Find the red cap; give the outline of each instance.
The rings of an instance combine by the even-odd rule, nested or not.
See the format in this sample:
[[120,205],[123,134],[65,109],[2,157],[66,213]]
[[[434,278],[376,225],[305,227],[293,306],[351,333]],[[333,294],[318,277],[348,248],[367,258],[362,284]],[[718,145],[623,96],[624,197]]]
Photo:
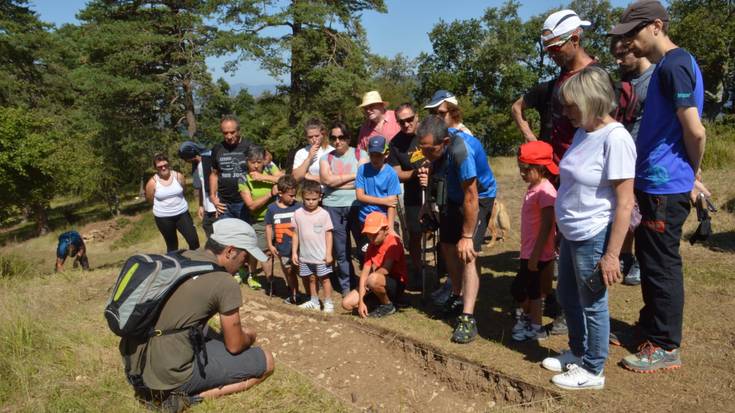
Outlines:
[[380,230],[388,227],[388,223],[387,216],[383,213],[375,211],[367,215],[362,232],[362,233],[375,234]]
[[552,174],[557,175],[559,174],[559,169],[553,160],[553,150],[552,146],[545,142],[541,141],[534,141],[521,144],[518,159],[521,162],[530,165],[540,165],[545,166]]

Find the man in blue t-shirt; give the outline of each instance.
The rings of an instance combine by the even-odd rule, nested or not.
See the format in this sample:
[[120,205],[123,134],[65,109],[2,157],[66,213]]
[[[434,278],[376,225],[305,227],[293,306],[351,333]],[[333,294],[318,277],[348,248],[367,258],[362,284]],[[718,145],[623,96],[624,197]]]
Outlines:
[[362,226],[366,218],[371,212],[378,211],[387,215],[390,230],[393,230],[396,214],[396,207],[401,190],[398,176],[394,169],[385,163],[387,147],[386,139],[381,136],[373,136],[368,141],[368,150],[370,162],[360,165],[355,178],[356,200],[361,203],[359,214],[359,220]]
[[679,250],[682,227],[690,211],[690,199],[696,199],[698,190],[694,186],[695,179],[702,180],[700,167],[705,147],[706,133],[701,121],[704,93],[702,74],[693,56],[673,43],[667,34],[669,18],[665,8],[657,1],[646,0],[633,3],[623,13],[620,23],[611,30],[611,34],[621,36],[636,56],[644,56],[657,65],[651,77],[642,120],[636,143],[637,155],[635,190],[642,217],[641,223],[636,232],[636,253],[641,269],[641,282],[644,307],[640,312],[639,323],[644,340],[638,353],[623,358],[623,367],[638,372],[650,372],[681,367],[679,349],[681,344],[684,296],[682,261]]
[[61,234],[58,239],[57,252],[56,251],[57,257],[55,265],[55,272],[63,271],[64,262],[68,256],[74,257],[73,268],[75,268],[80,265],[82,266],[83,270],[90,270],[88,259],[86,253],[86,246],[80,234],[76,231],[71,230]]
[[[482,244],[488,216],[492,210],[495,194],[495,179],[482,146],[478,140],[470,135],[447,127],[443,119],[432,115],[421,123],[416,133],[420,147],[426,159],[431,162],[431,167],[421,167],[418,174],[422,186],[429,185],[429,176],[435,182],[443,182],[446,189],[446,201],[437,198],[437,204],[444,204],[440,217],[440,241],[441,249],[452,284],[453,296],[447,301],[448,313],[461,309],[457,325],[452,336],[452,341],[460,343],[468,343],[477,336],[477,328],[473,313],[479,286],[479,278],[475,263]],[[438,190],[437,195],[445,191]],[[463,292],[463,298],[458,297]]]

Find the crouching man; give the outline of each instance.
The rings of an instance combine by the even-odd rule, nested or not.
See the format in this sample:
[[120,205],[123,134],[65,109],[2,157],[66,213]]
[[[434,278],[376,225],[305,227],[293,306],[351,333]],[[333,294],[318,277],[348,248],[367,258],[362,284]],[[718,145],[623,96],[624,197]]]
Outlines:
[[[382,317],[390,315],[396,312],[395,303],[399,302],[407,282],[407,270],[403,247],[400,238],[390,231],[387,217],[384,213],[376,211],[370,213],[366,218],[362,232],[369,238],[369,245],[365,257],[364,265],[360,275],[358,289],[350,292],[342,299],[342,307],[348,311],[356,310],[361,317]],[[365,301],[372,295],[377,302],[374,310],[368,313],[368,306]]]
[[[122,338],[119,348],[125,364],[126,373],[140,400],[161,402],[163,411],[180,411],[193,401],[221,396],[246,390],[263,381],[273,373],[274,361],[271,353],[255,346],[256,334],[253,328],[241,324],[239,309],[242,303],[240,287],[232,276],[247,260],[250,254],[263,263],[267,258],[258,247],[255,232],[251,226],[239,219],[227,218],[214,222],[213,233],[203,249],[182,252],[184,257],[196,261],[213,263],[219,269],[189,278],[176,288],[165,303],[155,324],[155,331],[168,332],[145,339]],[[221,326],[221,335],[196,339],[191,332],[205,327],[208,320],[218,312]]]

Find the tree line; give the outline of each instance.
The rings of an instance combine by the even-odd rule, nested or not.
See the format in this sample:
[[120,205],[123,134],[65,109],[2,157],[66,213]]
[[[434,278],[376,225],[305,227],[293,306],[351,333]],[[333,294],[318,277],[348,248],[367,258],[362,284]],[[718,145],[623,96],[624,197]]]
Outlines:
[[[45,231],[49,202],[57,195],[74,194],[85,200],[104,200],[113,215],[119,211],[121,194],[135,190],[151,165],[151,154],[161,151],[173,154],[178,143],[187,138],[210,144],[220,141],[219,120],[223,114],[238,114],[244,138],[266,146],[281,160],[303,143],[301,124],[307,119],[341,120],[356,127],[362,116],[356,108],[362,93],[375,88],[394,105],[406,101],[421,105],[439,88],[458,94],[466,123],[493,154],[509,154],[522,140],[510,118],[509,107],[515,99],[537,81],[554,75],[558,70],[544,54],[538,40],[542,21],[559,6],[524,21],[518,16],[519,2],[510,0],[498,7],[478,11],[478,18],[445,22],[437,9],[437,21],[429,35],[433,50],[412,60],[400,54],[390,58],[371,53],[360,15],[366,11],[389,12],[383,0],[91,0],[77,15],[78,23],[56,27],[39,19],[27,0],[0,0],[0,221],[22,213],[36,221],[38,232]],[[697,56],[705,78],[707,117],[713,118],[730,108],[735,85],[734,73],[735,5],[727,0],[674,0],[669,3],[674,41]],[[213,79],[204,60],[209,56],[235,55],[225,69],[233,70],[244,60],[255,60],[271,75],[288,79],[274,92],[255,97],[243,89],[233,95],[225,79]],[[594,24],[585,34],[584,46],[608,69],[614,69],[605,34],[623,12],[605,0],[573,0],[567,6]]]

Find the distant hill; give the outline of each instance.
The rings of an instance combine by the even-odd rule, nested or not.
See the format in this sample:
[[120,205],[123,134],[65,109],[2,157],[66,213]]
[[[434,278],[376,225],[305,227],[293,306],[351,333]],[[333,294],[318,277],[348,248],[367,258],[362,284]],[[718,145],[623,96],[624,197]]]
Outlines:
[[250,94],[255,97],[259,96],[265,92],[275,92],[277,85],[275,84],[265,84],[251,85],[243,83],[235,83],[230,85],[230,95],[234,96],[238,94],[241,89],[247,89]]

